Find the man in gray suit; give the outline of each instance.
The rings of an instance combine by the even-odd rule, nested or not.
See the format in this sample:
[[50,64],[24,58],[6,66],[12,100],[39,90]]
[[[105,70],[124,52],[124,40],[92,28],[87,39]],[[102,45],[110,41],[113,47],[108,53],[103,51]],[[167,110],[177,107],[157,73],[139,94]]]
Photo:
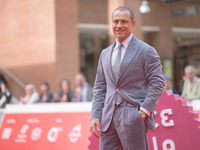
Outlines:
[[[136,38],[131,32],[135,23],[133,11],[126,7],[119,7],[112,13],[112,26],[116,39],[113,44],[102,51],[99,60],[96,78],[94,86],[94,93],[92,101],[91,122],[91,131],[95,136],[99,137],[96,128],[100,131],[100,150],[148,150],[148,146],[146,134],[148,128],[152,129],[155,128],[155,122],[153,112],[164,89],[164,80],[159,56],[154,48]],[[100,121],[101,123],[101,131],[100,128]]]

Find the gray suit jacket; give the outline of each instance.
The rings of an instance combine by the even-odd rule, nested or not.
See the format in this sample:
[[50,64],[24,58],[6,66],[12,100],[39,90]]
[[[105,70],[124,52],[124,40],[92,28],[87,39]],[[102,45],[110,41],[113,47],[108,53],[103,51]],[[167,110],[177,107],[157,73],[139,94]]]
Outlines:
[[[116,42],[102,51],[99,60],[98,66],[94,88],[94,92],[92,101],[92,105],[91,118],[98,118],[101,122],[101,131],[106,131],[110,125],[114,111],[113,102],[116,99],[117,93],[127,102],[134,105],[138,107],[142,107],[151,112],[153,112],[157,104],[160,97],[164,90],[164,82],[162,70],[162,65],[161,65],[159,56],[154,48],[136,38],[137,37],[133,36],[128,46],[123,59],[121,63],[119,75],[118,79],[116,82],[113,74],[111,64],[111,60],[112,52]],[[147,119],[147,123],[154,125],[155,123],[154,117],[150,117],[150,119]],[[152,126],[148,128],[153,128]]]

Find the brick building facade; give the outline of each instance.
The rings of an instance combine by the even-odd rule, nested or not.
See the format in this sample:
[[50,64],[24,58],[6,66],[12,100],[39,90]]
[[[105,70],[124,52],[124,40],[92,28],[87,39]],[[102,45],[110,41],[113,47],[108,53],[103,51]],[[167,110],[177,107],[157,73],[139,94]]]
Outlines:
[[[59,89],[59,81],[64,78],[68,78],[71,82],[73,90],[75,86],[74,76],[81,70],[85,75],[90,83],[93,84],[99,55],[102,49],[108,46],[114,40],[112,32],[110,27],[112,11],[116,8],[124,5],[129,7],[134,10],[135,15],[136,25],[133,31],[134,35],[156,48],[161,57],[164,68],[164,72],[170,75],[174,80],[174,88],[180,89],[179,81],[180,83],[183,73],[183,68],[188,64],[195,65],[198,69],[200,62],[200,10],[200,2],[191,2],[183,1],[171,3],[164,3],[160,0],[148,0],[152,12],[145,14],[141,14],[139,8],[141,4],[141,0],[74,0],[72,1],[66,0],[0,0],[0,64],[13,74],[25,84],[34,83],[38,89],[41,82],[45,80],[49,82],[54,93]],[[9,85],[9,87],[16,97],[24,96],[24,90],[6,75]]]

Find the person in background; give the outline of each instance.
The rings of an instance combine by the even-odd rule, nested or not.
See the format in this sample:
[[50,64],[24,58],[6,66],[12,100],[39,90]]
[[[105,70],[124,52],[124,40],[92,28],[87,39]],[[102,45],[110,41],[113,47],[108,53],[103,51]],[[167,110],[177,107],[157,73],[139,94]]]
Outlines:
[[61,79],[60,85],[60,89],[57,95],[59,98],[59,102],[74,102],[75,100],[73,96],[73,93],[70,88],[70,84],[69,80],[65,79],[63,79],[62,81]]
[[86,80],[83,74],[79,73],[80,74],[77,74],[75,78],[76,84],[75,96],[77,102],[84,102],[91,101],[92,97],[92,87]]
[[39,95],[36,91],[35,86],[32,84],[28,84],[27,86],[26,84],[25,91],[26,89],[26,93],[25,97],[21,97],[20,99],[20,103],[23,104],[28,104],[37,103],[39,100]]
[[0,85],[0,108],[4,108],[8,102],[9,104],[12,96],[11,92],[7,89],[5,82],[1,82]]
[[40,94],[39,98],[39,102],[46,103],[47,101],[47,103],[55,101],[54,100],[54,98],[52,93],[50,89],[49,83],[47,82],[42,82],[40,86],[41,93]]
[[59,98],[58,93],[55,93],[54,96],[54,101],[52,102],[58,103],[56,102],[60,102],[60,96]]
[[181,96],[182,95],[184,82],[186,81],[186,78],[184,74],[182,77],[182,80],[179,80],[178,83],[179,90],[178,94]]
[[171,88],[172,86],[172,78],[171,80],[170,76],[166,75],[162,76],[164,77],[165,85],[165,90],[171,92],[172,94],[176,94],[176,91]]
[[185,67],[185,75],[186,79],[183,86],[182,98],[188,100],[189,104],[190,103],[194,100],[198,100],[199,102],[200,98],[200,80],[196,75],[196,70],[194,66],[193,66],[190,65]]

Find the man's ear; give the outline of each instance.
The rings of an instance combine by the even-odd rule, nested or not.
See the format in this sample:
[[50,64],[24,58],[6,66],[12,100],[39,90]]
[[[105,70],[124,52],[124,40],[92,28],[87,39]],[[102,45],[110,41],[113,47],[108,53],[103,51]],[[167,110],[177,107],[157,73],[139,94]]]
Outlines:
[[136,22],[134,19],[132,22],[132,26],[134,27]]

